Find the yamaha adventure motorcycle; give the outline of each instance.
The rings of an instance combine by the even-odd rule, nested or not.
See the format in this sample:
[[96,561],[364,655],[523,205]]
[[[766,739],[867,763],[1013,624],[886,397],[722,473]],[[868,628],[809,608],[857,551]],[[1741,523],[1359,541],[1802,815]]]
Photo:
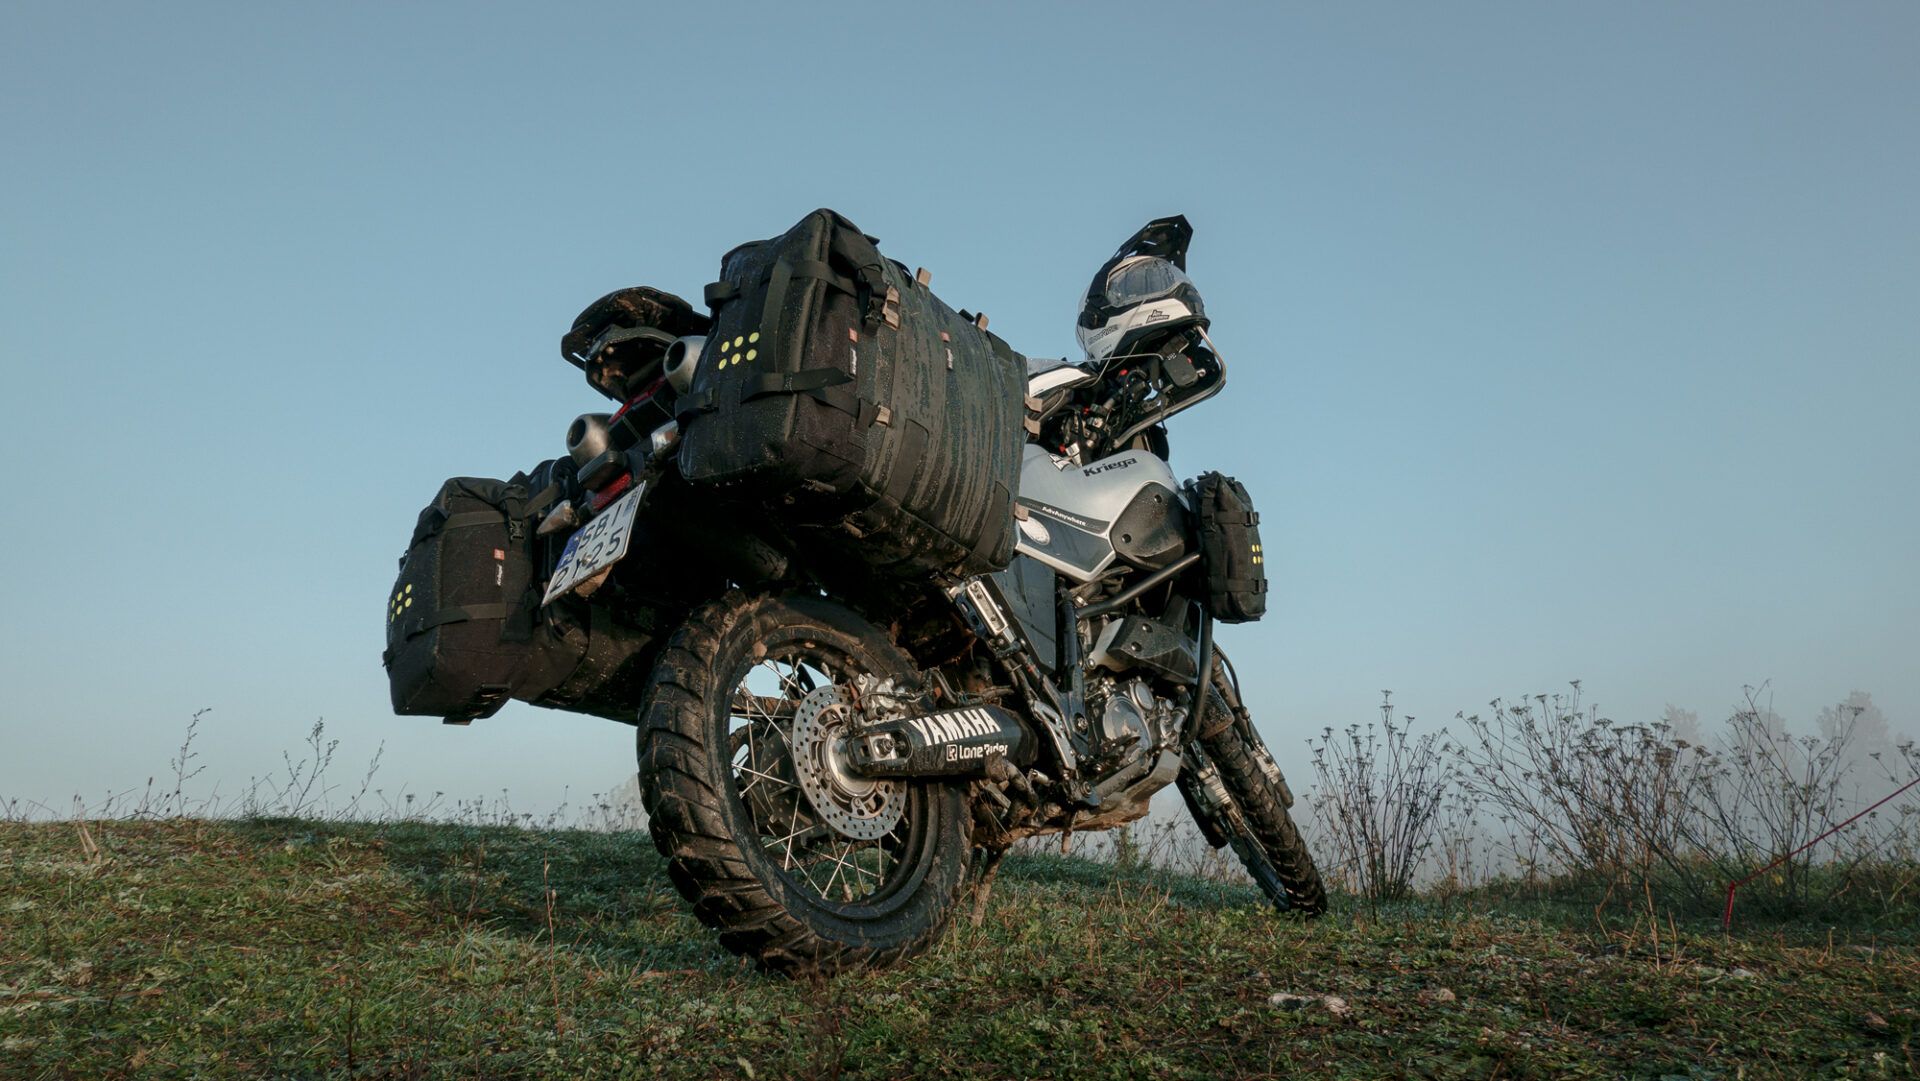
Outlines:
[[[1196,490],[1177,481],[1165,457],[1165,419],[1220,392],[1225,376],[1203,333],[1179,335],[1159,351],[1092,364],[1029,363],[1026,448],[1015,508],[1018,553],[1005,570],[873,596],[828,590],[797,563],[753,559],[757,522],[730,524],[740,569],[691,605],[653,661],[638,723],[639,778],[652,832],[677,888],[726,947],[780,971],[828,971],[905,959],[936,941],[969,891],[981,902],[1008,847],[1030,835],[1112,829],[1143,817],[1154,794],[1174,785],[1210,845],[1231,848],[1276,907],[1313,916],[1327,905],[1320,877],[1288,811],[1294,796],[1255,728],[1204,602]],[[549,581],[545,602],[595,588],[626,554],[637,522],[673,526],[677,425],[669,420],[629,454],[610,456],[578,422],[569,440],[597,497],[558,508],[541,529],[577,529]],[[671,347],[669,366],[697,362],[701,341],[690,337]]]

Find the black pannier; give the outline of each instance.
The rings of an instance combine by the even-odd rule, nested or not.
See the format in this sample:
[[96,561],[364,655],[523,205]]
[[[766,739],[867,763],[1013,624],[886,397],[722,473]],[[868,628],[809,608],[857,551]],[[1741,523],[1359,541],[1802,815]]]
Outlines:
[[[450,479],[420,515],[388,604],[387,649],[383,655],[395,713],[464,721],[492,715],[510,698],[634,723],[657,635],[636,621],[651,613],[646,605],[614,605],[572,595],[542,609],[540,596],[566,542],[564,533],[541,537],[534,532],[539,516],[572,486],[572,461],[562,458],[507,481],[477,478]],[[648,547],[636,536],[635,551]]]
[[1264,553],[1258,528],[1259,516],[1243,483],[1217,472],[1207,472],[1189,483],[1196,515],[1208,609],[1216,620],[1230,624],[1258,620],[1265,614],[1268,585],[1264,567]]
[[534,608],[528,493],[523,479],[456,478],[446,481],[432,503],[421,511],[388,604],[387,649],[383,655],[395,713],[465,719],[492,715],[504,703],[524,676],[532,655]]
[[887,576],[985,572],[1006,566],[1013,550],[1011,506],[1017,486],[1023,439],[1024,360],[976,320],[946,306],[917,275],[880,255],[874,240],[835,212],[820,209],[778,238],[739,246],[724,256],[720,279],[705,290],[714,317],[698,369],[676,408],[682,429],[678,468],[689,481],[769,506],[802,544],[814,539]]

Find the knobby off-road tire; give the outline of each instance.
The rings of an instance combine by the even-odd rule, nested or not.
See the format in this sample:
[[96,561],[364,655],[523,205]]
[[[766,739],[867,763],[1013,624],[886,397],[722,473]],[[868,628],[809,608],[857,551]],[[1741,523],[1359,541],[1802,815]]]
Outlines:
[[[1233,847],[1250,874],[1279,908],[1316,917],[1328,908],[1324,884],[1301,835],[1290,815],[1287,790],[1262,768],[1263,743],[1246,715],[1229,709],[1229,694],[1237,705],[1237,697],[1224,679],[1216,679],[1204,725],[1200,745],[1234,801],[1237,821],[1228,824]],[[1223,710],[1234,714],[1231,723],[1221,724]]]
[[798,784],[792,753],[793,706],[821,686],[843,687],[854,673],[913,681],[916,667],[885,635],[851,610],[816,594],[762,595],[733,592],[696,610],[668,643],[652,675],[639,720],[639,779],[651,833],[676,887],[726,948],[780,972],[805,973],[890,964],[925,950],[943,933],[967,882],[971,848],[963,787],[906,781],[900,821],[881,839],[855,842],[830,827]]

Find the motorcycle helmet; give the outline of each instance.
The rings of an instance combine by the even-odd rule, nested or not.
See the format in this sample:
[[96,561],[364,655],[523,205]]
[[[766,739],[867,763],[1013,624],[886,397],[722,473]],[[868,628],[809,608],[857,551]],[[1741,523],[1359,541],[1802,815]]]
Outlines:
[[1092,362],[1145,352],[1170,334],[1193,327],[1203,331],[1210,325],[1199,292],[1184,271],[1186,250],[1193,231],[1186,218],[1178,215],[1151,221],[1125,242],[1095,275],[1082,301],[1076,336]]
[[669,347],[682,336],[704,334],[710,320],[680,297],[652,287],[643,286],[617,290],[593,302],[578,315],[561,342],[562,357],[585,373],[589,383],[609,398],[623,404],[655,383],[663,376],[663,361]]

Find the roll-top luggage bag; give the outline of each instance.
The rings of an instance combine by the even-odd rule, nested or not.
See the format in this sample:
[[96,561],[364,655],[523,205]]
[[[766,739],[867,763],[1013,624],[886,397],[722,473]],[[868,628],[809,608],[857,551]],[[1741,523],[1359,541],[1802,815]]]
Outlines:
[[[659,629],[642,623],[655,612],[645,604],[618,605],[572,594],[542,608],[540,601],[567,538],[563,532],[539,537],[535,527],[542,513],[558,499],[577,492],[572,461],[559,458],[509,480],[458,477],[447,481],[419,516],[387,607],[387,647],[382,657],[396,714],[434,716],[461,723],[494,714],[510,698],[635,724]],[[651,530],[635,538],[633,561],[644,562],[660,548]]]
[[840,550],[881,575],[903,577],[942,572],[972,574],[1003,568],[1013,553],[1012,499],[1017,489],[1023,439],[1024,360],[976,321],[946,306],[920,278],[880,254],[873,239],[834,211],[820,209],[778,238],[742,245],[723,257],[721,278],[705,291],[714,321],[689,391],[679,399],[679,470],[691,483],[764,504],[802,537],[836,541]]
[[1266,612],[1268,584],[1264,563],[1264,552],[1258,527],[1259,515],[1245,486],[1235,478],[1209,471],[1188,484],[1195,514],[1207,606],[1214,618],[1227,624],[1258,621]]
[[534,605],[528,498],[524,482],[455,477],[445,482],[433,501],[420,513],[388,604],[387,647],[383,655],[395,713],[467,720],[496,713],[525,675],[532,656]]

